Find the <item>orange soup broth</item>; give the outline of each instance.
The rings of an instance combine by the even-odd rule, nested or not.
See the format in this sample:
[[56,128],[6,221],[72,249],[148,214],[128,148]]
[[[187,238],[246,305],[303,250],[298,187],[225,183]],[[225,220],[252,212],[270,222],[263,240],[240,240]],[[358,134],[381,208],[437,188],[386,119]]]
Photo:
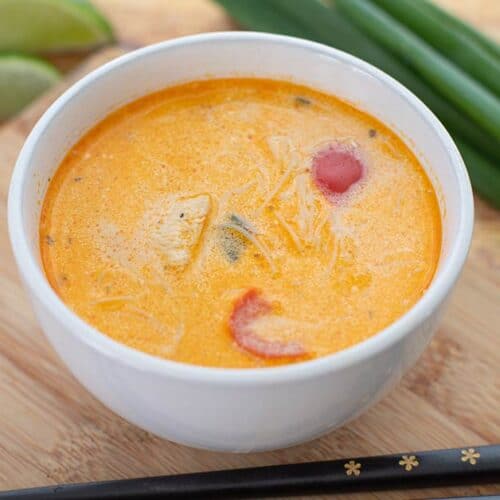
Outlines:
[[[377,119],[332,96],[293,83],[250,78],[198,81],[177,86],[146,96],[115,111],[86,133],[69,151],[50,182],[41,212],[40,245],[44,269],[53,289],[72,310],[91,325],[117,341],[150,354],[182,362],[219,367],[263,367],[315,358],[339,351],[367,339],[395,321],[418,301],[433,279],[440,253],[441,227],[438,199],[421,164],[400,138]],[[249,289],[258,289],[273,311],[258,321],[257,334],[277,342],[299,342],[307,353],[294,357],[269,357],[256,355],[239,345],[228,323],[236,302]],[[341,196],[326,197],[312,179],[311,164],[315,153],[333,143],[355,150],[365,167],[362,179]],[[167,213],[165,207],[191,199],[207,201],[209,208],[203,219],[198,218],[199,234],[183,254],[189,256],[187,263],[172,265],[174,252],[167,225],[173,209]],[[243,220],[247,224],[244,235],[233,228]]]

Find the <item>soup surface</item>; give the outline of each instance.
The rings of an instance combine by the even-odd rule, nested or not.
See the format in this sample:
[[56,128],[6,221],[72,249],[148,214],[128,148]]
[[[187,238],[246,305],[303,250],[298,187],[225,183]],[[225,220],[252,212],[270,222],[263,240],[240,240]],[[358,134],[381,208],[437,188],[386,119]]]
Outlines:
[[146,96],[114,112],[88,132],[68,153],[49,185],[41,215],[40,242],[43,265],[51,285],[65,303],[90,324],[117,341],[157,356],[194,364],[224,367],[261,367],[311,359],[341,350],[374,335],[412,307],[430,284],[438,262],[441,240],[441,223],[436,195],[420,163],[400,139],[379,121],[332,96],[287,82],[248,78],[200,81],[177,86]]

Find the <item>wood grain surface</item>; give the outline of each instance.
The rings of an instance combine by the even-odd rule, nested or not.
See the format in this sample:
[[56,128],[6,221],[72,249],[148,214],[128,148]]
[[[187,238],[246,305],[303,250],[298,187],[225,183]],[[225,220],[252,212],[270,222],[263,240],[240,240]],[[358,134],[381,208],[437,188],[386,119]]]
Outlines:
[[[102,480],[346,457],[492,443],[500,441],[500,213],[476,199],[476,223],[473,243],[466,267],[438,333],[421,359],[392,393],[361,417],[327,436],[307,444],[280,451],[257,454],[235,455],[198,451],[162,440],[131,425],[112,413],[85,391],[60,362],[40,331],[19,281],[7,236],[6,203],[10,175],[17,155],[27,134],[51,101],[73,81],[89,70],[131,48],[182,34],[232,28],[231,22],[218,7],[205,0],[95,0],[115,26],[121,46],[105,49],[93,55],[58,87],[0,129],[0,490],[64,482]],[[500,40],[500,0],[439,0],[447,6]],[[499,485],[397,492],[381,492],[354,496],[360,499],[402,499],[500,492]],[[347,494],[336,498],[353,498]]]

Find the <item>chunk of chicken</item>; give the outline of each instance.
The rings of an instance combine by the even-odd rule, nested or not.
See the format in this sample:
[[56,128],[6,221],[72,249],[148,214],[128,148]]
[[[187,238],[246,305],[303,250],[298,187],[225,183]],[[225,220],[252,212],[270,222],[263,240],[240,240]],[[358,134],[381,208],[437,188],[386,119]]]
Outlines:
[[162,214],[156,227],[153,237],[159,248],[166,258],[168,264],[172,266],[184,266],[188,264],[192,257],[195,248],[201,235],[210,207],[210,197],[205,194],[193,197],[185,198],[174,198],[170,203],[165,206],[165,210]]

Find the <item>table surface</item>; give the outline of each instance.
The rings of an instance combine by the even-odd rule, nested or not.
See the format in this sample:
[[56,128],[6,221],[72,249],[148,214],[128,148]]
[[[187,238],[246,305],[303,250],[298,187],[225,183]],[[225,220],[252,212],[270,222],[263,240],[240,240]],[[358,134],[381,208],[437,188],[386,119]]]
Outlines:
[[[189,33],[233,28],[231,22],[220,9],[206,0],[95,0],[115,26],[120,46],[104,49],[90,57],[67,76],[66,81],[35,103],[21,115],[0,127],[0,490],[56,483],[113,479],[358,456],[484,444],[500,442],[500,215],[483,202],[476,199],[476,225],[470,256],[438,333],[418,363],[391,394],[361,417],[323,438],[285,450],[256,454],[236,455],[199,451],[162,440],[128,423],[108,410],[81,387],[59,360],[40,331],[19,281],[7,237],[6,202],[9,179],[17,155],[27,134],[51,101],[70,83],[92,68],[126,50],[162,39]],[[446,6],[498,39],[500,35],[500,0],[439,0]],[[500,491],[500,477],[498,485],[383,493],[356,494],[356,498],[404,499],[437,496],[484,494]],[[58,65],[72,68],[81,58],[58,58]],[[335,498],[353,498],[348,495]]]

